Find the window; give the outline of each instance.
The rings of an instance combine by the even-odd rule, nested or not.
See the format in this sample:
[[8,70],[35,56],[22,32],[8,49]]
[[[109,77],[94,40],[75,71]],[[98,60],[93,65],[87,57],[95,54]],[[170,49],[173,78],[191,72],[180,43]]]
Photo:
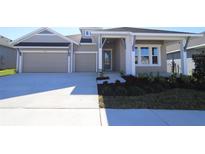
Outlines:
[[158,48],[156,47],[152,47],[152,64],[158,64],[158,59],[159,55]]
[[89,31],[85,31],[85,35],[86,37],[90,37],[91,36],[91,32]]
[[135,47],[135,64],[138,64],[138,61],[139,51],[137,47]]
[[147,47],[141,47],[141,64],[149,64],[149,48]]
[[161,65],[160,56],[161,56],[160,53],[160,45],[137,45],[139,46],[135,47],[135,64],[139,66],[157,66]]

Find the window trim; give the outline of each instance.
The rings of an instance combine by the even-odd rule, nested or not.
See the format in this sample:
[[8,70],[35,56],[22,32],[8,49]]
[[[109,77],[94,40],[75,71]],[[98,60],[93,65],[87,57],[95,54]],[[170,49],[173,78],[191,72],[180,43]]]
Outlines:
[[[139,51],[138,56],[138,64],[135,64],[135,66],[148,66],[146,67],[153,66],[157,66],[157,67],[161,66],[161,44],[139,44],[135,45],[135,49],[137,47],[138,49],[138,53]],[[142,64],[141,61],[141,56],[142,58],[141,53],[141,47],[148,47],[149,49],[149,64]],[[154,48],[154,47],[158,48],[158,53],[159,51],[158,56],[158,64],[154,64],[152,63],[153,61],[152,48]]]
[[[84,32],[84,36],[87,37],[91,37],[91,32],[89,30],[85,30]],[[88,35],[87,33],[88,31]]]

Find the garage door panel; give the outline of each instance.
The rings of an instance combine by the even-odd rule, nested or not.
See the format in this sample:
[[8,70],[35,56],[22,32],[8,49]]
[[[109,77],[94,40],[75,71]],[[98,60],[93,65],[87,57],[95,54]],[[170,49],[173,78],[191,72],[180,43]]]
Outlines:
[[24,53],[23,56],[23,72],[42,73],[58,73],[67,72],[68,70],[68,61],[67,54],[65,53]]
[[75,71],[78,72],[96,72],[96,53],[77,53],[79,54],[75,54]]

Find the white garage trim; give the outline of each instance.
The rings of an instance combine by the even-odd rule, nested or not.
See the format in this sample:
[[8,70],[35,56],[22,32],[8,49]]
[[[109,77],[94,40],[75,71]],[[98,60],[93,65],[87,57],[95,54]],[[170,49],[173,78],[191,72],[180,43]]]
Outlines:
[[55,50],[57,51],[52,51],[48,49],[49,50],[45,49],[47,50],[43,49],[41,50],[21,50],[22,53],[68,53],[68,51],[64,50],[66,51],[59,51]]
[[70,65],[71,63],[71,56],[67,55],[68,61],[67,59],[68,63],[67,66],[68,64],[68,73],[72,72],[71,71]]
[[[75,51],[74,54],[75,52],[74,57],[75,60],[75,54],[96,54],[96,73],[97,71],[97,62],[98,64],[97,59],[98,61],[97,51]],[[76,72],[76,67],[75,70]],[[75,62],[76,64],[76,61]]]
[[97,51],[75,51],[76,54],[85,53],[97,53]]
[[22,73],[23,65],[23,54],[24,53],[20,52],[19,57],[19,70],[18,68],[19,73]]
[[52,49],[66,49],[69,47],[60,47],[46,46],[14,46],[14,48],[19,48],[28,49],[32,49],[30,48],[35,49],[49,49],[47,48]]
[[73,56],[74,58],[73,53],[73,43],[71,43],[70,46],[70,72],[73,72]]

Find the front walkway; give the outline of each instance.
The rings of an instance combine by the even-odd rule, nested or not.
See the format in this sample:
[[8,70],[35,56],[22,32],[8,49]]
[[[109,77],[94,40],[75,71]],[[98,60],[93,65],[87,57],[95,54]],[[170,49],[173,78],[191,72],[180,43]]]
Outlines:
[[124,82],[126,81],[121,77],[120,73],[116,72],[107,72],[103,75],[106,77],[109,77],[109,79],[103,80],[98,80],[97,83],[100,84],[101,84],[105,81],[107,81],[109,83],[115,83],[117,80],[123,83]]

